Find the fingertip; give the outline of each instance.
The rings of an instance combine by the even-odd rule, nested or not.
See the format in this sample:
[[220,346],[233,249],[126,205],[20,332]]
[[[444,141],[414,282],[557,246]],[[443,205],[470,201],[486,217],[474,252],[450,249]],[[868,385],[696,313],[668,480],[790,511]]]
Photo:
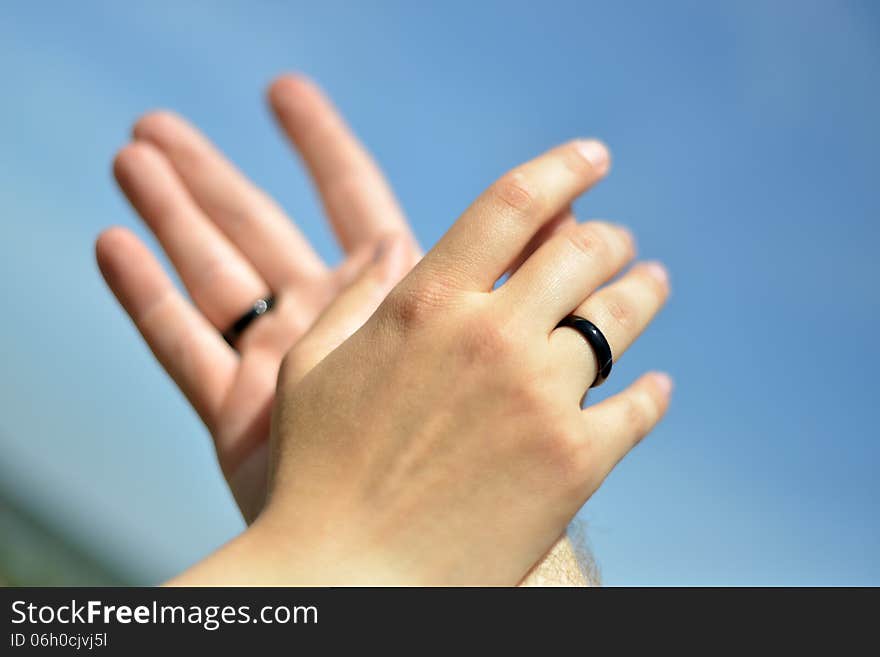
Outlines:
[[639,264],[640,268],[656,283],[664,295],[668,294],[670,287],[670,282],[668,270],[663,264],[658,261],[648,261]]
[[160,144],[170,139],[173,132],[177,130],[185,122],[178,114],[170,110],[160,108],[148,112],[141,116],[134,124],[132,130],[132,137],[135,139],[151,141]]
[[644,377],[649,383],[652,389],[654,398],[657,402],[661,417],[665,413],[672,395],[674,388],[674,382],[672,378],[668,373],[656,371],[648,374]]
[[597,175],[603,176],[607,174],[611,166],[611,155],[610,150],[606,144],[602,141],[594,138],[577,140],[575,143],[576,148],[580,154],[593,168]]
[[146,160],[157,155],[155,148],[150,144],[144,141],[134,141],[121,147],[114,157],[112,163],[112,172],[115,179],[121,186],[125,186],[126,182],[131,178],[137,168]]
[[295,84],[295,79],[293,74],[285,73],[274,78],[269,84],[266,91],[266,95],[269,101],[270,105],[275,106],[281,104],[289,90],[291,86]]
[[113,268],[114,263],[118,262],[120,254],[124,252],[133,240],[137,239],[130,230],[119,226],[115,226],[104,230],[98,235],[95,241],[95,257],[100,269],[106,278]]
[[116,281],[120,279],[119,274],[135,271],[142,271],[145,265],[161,269],[149,249],[133,231],[128,228],[120,226],[114,226],[101,231],[95,241],[95,254],[99,267],[106,278]]
[[317,86],[310,78],[299,72],[283,73],[275,78],[270,84],[267,91],[268,98],[271,105],[276,108],[289,107],[295,104],[298,98],[306,94],[317,92]]

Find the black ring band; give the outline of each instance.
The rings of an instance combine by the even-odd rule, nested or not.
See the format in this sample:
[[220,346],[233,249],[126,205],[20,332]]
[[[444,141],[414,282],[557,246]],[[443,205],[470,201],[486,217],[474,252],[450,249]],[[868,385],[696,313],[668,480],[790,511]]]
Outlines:
[[612,352],[608,342],[600,330],[591,322],[577,315],[568,315],[560,321],[556,328],[569,327],[579,332],[592,349],[596,358],[598,366],[596,377],[590,387],[598,387],[607,379],[611,372],[613,363]]
[[274,297],[270,295],[256,300],[250,309],[241,317],[225,332],[222,335],[225,341],[235,349],[235,343],[241,335],[254,320],[271,310],[274,305]]

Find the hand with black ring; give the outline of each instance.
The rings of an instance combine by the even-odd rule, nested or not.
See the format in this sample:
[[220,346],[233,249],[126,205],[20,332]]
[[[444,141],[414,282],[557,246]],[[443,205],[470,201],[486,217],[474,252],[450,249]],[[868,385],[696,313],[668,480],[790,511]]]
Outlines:
[[[606,367],[605,348],[618,360],[665,303],[669,288],[665,269],[658,263],[639,263],[608,284],[635,256],[634,240],[626,228],[598,221],[564,226],[538,246],[500,287],[494,285],[544,226],[607,170],[607,154],[597,141],[574,141],[554,149],[506,174],[482,194],[356,333],[316,364],[309,353],[360,283],[345,291],[283,359],[273,415],[269,493],[266,509],[250,529],[173,582],[179,584],[291,584],[304,585],[399,584],[517,584],[563,533],[572,518],[618,462],[663,418],[673,386],[665,373],[647,373],[618,395],[582,409],[583,395]],[[571,315],[587,319],[597,335],[586,338],[579,327],[559,323]]]
[[[301,359],[315,364],[358,329],[396,283],[422,256],[384,176],[325,95],[310,81],[299,76],[282,76],[272,84],[268,94],[270,108],[310,172],[332,226],[347,255],[340,267],[332,268],[323,263],[283,210],[233,166],[208,139],[182,118],[168,112],[150,112],[135,124],[131,142],[118,152],[113,169],[120,188],[159,241],[191,297],[181,295],[152,253],[130,230],[117,227],[101,233],[96,248],[98,264],[108,284],[159,361],[202,418],[213,438],[221,469],[247,522],[254,521],[265,499],[269,420],[279,365],[284,354],[301,339],[328,305],[362,275],[365,281],[333,312],[333,324],[298,349]],[[544,583],[576,584],[589,583],[581,566],[584,557],[563,539],[550,554],[549,563],[535,568],[535,580]],[[547,223],[515,261],[514,267],[554,232],[575,222],[566,210]],[[272,307],[255,313],[255,303],[272,298]],[[249,320],[232,332],[241,318]],[[235,350],[221,336],[230,336]],[[382,275],[363,275],[368,270]]]
[[[278,366],[284,354],[306,331],[320,313],[371,259],[390,255],[382,252],[383,240],[398,239],[404,244],[388,267],[392,270],[387,288],[348,315],[339,331],[349,334],[363,323],[396,279],[404,275],[422,255],[382,173],[316,85],[300,77],[283,76],[270,87],[269,103],[284,132],[296,147],[312,177],[347,259],[336,269],[325,264],[282,209],[250,181],[189,123],[168,111],[153,112],[136,121],[131,142],[118,152],[112,169],[123,193],[157,238],[191,297],[183,298],[151,252],[131,231],[113,227],[99,236],[96,247],[97,260],[106,281],[158,359],[198,413],[213,436],[220,466],[245,517],[250,522],[262,507],[265,495],[266,445]],[[233,350],[221,336],[259,300],[271,295],[275,306],[240,335]]]

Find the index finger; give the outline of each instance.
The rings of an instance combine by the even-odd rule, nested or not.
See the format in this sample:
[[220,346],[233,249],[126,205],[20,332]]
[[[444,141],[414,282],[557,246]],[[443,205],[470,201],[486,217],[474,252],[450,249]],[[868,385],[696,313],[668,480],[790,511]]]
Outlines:
[[540,229],[561,212],[577,197],[606,174],[610,159],[606,147],[596,140],[578,140],[561,145],[510,171],[497,180],[473,203],[427,255],[419,266],[423,271],[436,273],[449,284],[471,290],[490,291],[496,282],[511,266]]

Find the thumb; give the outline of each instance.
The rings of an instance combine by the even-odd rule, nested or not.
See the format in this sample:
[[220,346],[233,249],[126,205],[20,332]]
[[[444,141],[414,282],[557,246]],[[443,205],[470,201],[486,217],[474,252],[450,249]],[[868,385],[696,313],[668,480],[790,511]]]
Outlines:
[[393,234],[382,239],[377,244],[370,259],[363,263],[359,272],[349,276],[350,282],[327,307],[304,336],[292,347],[286,359],[285,376],[297,382],[330,353],[346,340],[365,323],[396,284],[407,272],[410,266],[406,251],[405,238]]

